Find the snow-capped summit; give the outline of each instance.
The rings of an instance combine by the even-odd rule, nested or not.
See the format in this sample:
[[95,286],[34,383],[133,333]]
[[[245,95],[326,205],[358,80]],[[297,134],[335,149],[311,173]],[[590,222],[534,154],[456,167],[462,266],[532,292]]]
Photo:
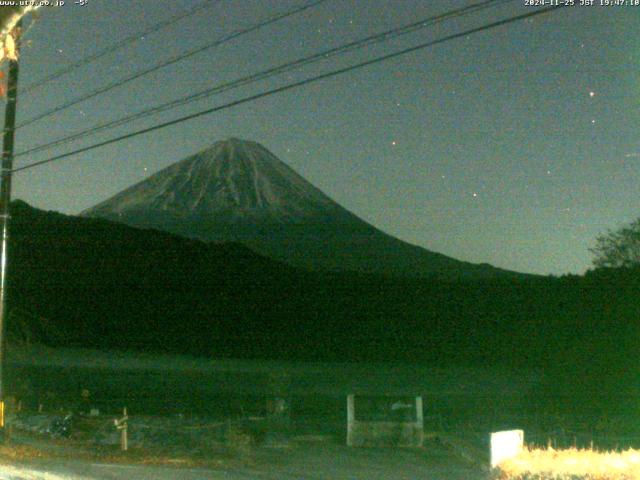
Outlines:
[[161,211],[176,217],[198,216],[228,220],[246,218],[261,221],[273,221],[277,222],[298,221],[339,207],[334,202],[295,172],[260,144],[235,138],[217,142],[209,148],[174,164],[91,209],[83,213],[89,216],[125,217],[140,211]]
[[240,241],[260,253],[297,266],[323,270],[342,270],[408,276],[423,276],[433,274],[452,276],[492,276],[501,271],[487,265],[476,265],[460,261],[405,243],[378,230],[339,205],[299,175],[260,144],[231,137],[170,166],[81,214],[108,219],[143,228],[155,228],[188,237],[208,241]]

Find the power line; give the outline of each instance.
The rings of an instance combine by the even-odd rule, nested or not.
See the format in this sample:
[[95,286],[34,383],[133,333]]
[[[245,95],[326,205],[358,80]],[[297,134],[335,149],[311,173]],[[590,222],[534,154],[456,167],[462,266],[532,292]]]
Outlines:
[[203,116],[253,101],[339,75],[361,68],[375,64],[430,47],[439,44],[525,19],[547,13],[565,7],[566,5],[548,7],[494,22],[458,33],[446,36],[439,39],[427,42],[395,52],[381,56],[346,67],[334,70],[323,74],[259,93],[215,107],[169,121],[108,140],[29,164],[12,170],[13,172],[17,172],[29,169],[82,153],[104,146],[115,143],[147,133],[174,125]]
[[213,42],[187,51],[182,54],[121,79],[76,98],[29,119],[19,124],[16,128],[19,129],[50,116],[77,104],[97,96],[154,72],[212,48],[217,47],[227,42],[246,34],[253,32],[286,18],[309,9],[327,1],[328,0],[316,0],[304,5],[296,7],[283,13],[273,16],[249,27],[234,32],[218,39]]
[[516,1],[514,0],[485,0],[468,6],[424,19],[413,23],[376,34],[293,61],[285,63],[275,67],[206,89],[154,107],[111,121],[97,125],[68,136],[62,137],[17,153],[16,157],[33,153],[64,144],[104,130],[117,127],[145,117],[197,101],[233,89],[243,86],[314,63],[361,48],[401,36],[449,19],[477,12],[486,8]]
[[205,0],[192,8],[153,25],[147,29],[133,34],[123,39],[77,61],[56,71],[53,73],[29,85],[20,91],[22,95],[30,93],[50,82],[70,73],[74,70],[80,67],[93,62],[109,54],[127,46],[137,41],[142,38],[174,24],[207,8],[212,6],[221,0]]

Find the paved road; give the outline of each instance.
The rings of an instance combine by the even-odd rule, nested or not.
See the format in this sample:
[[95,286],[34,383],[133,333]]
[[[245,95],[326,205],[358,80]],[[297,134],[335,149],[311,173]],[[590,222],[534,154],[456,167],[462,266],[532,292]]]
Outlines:
[[318,445],[289,450],[263,451],[255,453],[246,467],[223,468],[215,470],[189,468],[110,464],[61,460],[33,462],[27,466],[0,466],[0,480],[186,480],[361,480],[485,480],[488,475],[444,451],[378,449],[351,449],[330,445]]

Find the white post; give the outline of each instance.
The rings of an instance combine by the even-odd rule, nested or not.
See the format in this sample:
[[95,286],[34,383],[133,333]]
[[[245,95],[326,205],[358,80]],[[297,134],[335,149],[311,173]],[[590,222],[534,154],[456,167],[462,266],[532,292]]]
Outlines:
[[128,449],[128,439],[127,410],[125,406],[123,410],[123,415],[124,421],[121,432],[121,446],[123,451],[127,451]]
[[513,458],[520,454],[524,447],[524,434],[523,430],[511,430],[491,433],[491,468],[494,468],[507,459]]
[[355,418],[355,412],[354,395],[350,394],[347,398],[347,446],[353,446],[353,433]]
[[423,404],[422,397],[417,395],[415,400],[416,414],[416,426],[418,433],[419,438],[418,441],[418,446],[423,447],[424,431],[424,425]]

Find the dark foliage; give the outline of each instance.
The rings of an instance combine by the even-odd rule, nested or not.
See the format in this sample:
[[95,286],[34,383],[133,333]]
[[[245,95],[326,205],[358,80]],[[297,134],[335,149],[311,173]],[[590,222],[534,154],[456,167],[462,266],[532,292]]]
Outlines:
[[627,268],[640,266],[640,218],[615,231],[610,230],[605,234],[601,235],[597,238],[595,247],[590,250],[594,256],[593,264],[597,268]]
[[139,230],[107,221],[72,217],[36,210],[21,202],[13,204],[9,304],[23,332],[25,322],[31,326],[31,338],[51,345],[182,353],[215,357],[366,361],[389,360],[438,364],[515,365],[545,368],[551,385],[571,383],[577,392],[586,384],[599,389],[633,387],[627,380],[635,377],[640,350],[640,269],[600,269],[581,276],[500,279],[448,282],[441,280],[390,279],[354,274],[322,274],[300,271],[258,255],[238,244],[207,244],[152,230]]

